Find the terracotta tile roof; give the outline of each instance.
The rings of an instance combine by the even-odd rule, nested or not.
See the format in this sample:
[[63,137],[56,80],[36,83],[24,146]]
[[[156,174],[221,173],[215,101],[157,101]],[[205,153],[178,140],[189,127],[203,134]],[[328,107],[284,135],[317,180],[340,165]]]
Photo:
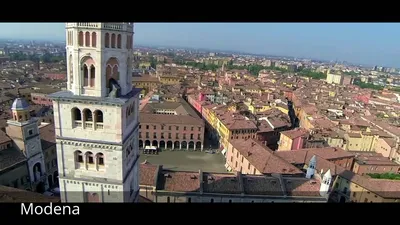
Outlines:
[[304,135],[304,137],[310,133],[306,130],[302,128],[297,128],[295,129],[286,131],[282,131],[281,134],[282,135],[284,135],[288,137],[293,140],[294,139],[299,137],[303,137]]
[[242,186],[241,182],[242,182],[237,176],[236,174],[208,174],[204,173],[203,184],[203,188],[204,192],[213,193],[239,194],[242,193]]
[[158,173],[160,167],[158,165],[146,164],[140,164],[140,185],[155,186],[157,181],[156,181]]
[[312,180],[304,178],[285,178],[284,177],[283,182],[285,182],[286,194],[289,196],[320,196],[320,188],[321,182],[316,179],[312,179]]
[[38,193],[9,187],[3,186],[0,185],[0,202],[7,203],[21,203],[26,202],[33,203],[37,203],[60,202],[60,199],[56,197],[51,197],[43,195]]
[[144,75],[140,76],[133,76],[132,78],[132,82],[159,82],[158,78],[153,76],[147,75]]
[[8,142],[11,142],[12,140],[13,139],[9,138],[7,134],[1,130],[0,131],[0,144],[4,144]]
[[22,152],[14,148],[9,148],[0,151],[0,172],[10,167],[15,165],[26,161],[26,157],[24,156]]
[[54,145],[56,145],[55,134],[55,129],[54,124],[47,124],[45,125],[40,127],[39,129],[41,141],[42,149],[44,150]]
[[281,174],[303,174],[303,172],[297,168],[281,158],[273,154],[272,150],[271,150],[257,141],[250,139],[245,141],[241,140],[232,140],[231,143],[233,147],[239,151],[241,155],[247,159],[250,163],[252,165],[259,171],[266,174],[278,173]]
[[183,115],[178,116],[176,115],[157,114],[141,113],[139,115],[139,119],[140,123],[148,123],[153,124],[157,123],[174,124],[186,124],[193,125],[204,126],[204,122],[203,120],[199,118],[195,118],[191,116]]
[[355,159],[358,164],[367,165],[383,165],[396,166],[400,166],[400,165],[394,162],[388,158],[383,156],[382,154],[373,152],[354,152],[355,156]]
[[281,184],[279,179],[272,177],[261,176],[257,176],[245,175],[243,178],[244,190],[246,194],[253,195],[270,195],[281,196],[285,195],[283,193]]
[[199,173],[193,172],[179,172],[167,171],[163,171],[160,175],[164,181],[164,187],[163,189],[167,191],[182,192],[198,192],[200,189],[200,184]]

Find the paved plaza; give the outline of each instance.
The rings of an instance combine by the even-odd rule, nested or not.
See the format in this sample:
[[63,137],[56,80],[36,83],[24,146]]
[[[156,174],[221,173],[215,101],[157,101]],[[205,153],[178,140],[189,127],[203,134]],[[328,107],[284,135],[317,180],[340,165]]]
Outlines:
[[196,171],[201,170],[205,172],[227,172],[225,168],[225,158],[221,153],[217,154],[211,154],[203,152],[185,151],[164,151],[156,155],[150,155],[140,154],[140,161],[141,163],[147,160],[150,164],[163,165],[164,170],[165,169],[180,171]]

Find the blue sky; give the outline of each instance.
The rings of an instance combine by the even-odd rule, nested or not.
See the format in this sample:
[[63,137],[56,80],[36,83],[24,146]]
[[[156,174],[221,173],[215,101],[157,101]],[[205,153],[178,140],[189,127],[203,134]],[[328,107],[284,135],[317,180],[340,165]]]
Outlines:
[[[135,29],[135,42],[139,44],[147,44],[162,45],[242,51],[246,52],[301,57],[309,57],[317,59],[334,60],[345,60],[350,62],[373,65],[400,67],[400,23],[394,23],[137,23]],[[0,37],[14,38],[19,37],[50,40],[64,40],[64,23],[0,23]]]

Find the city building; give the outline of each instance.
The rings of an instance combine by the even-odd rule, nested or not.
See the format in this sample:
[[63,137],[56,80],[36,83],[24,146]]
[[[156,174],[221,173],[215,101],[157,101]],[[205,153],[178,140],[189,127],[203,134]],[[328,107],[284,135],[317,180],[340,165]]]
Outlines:
[[278,151],[288,151],[301,149],[305,147],[306,141],[309,135],[309,132],[304,129],[300,128],[297,128],[292,130],[282,131],[280,134],[280,138],[278,144]]
[[188,150],[203,150],[204,146],[204,133],[205,127],[204,122],[189,105],[183,99],[179,102],[147,103],[145,107],[140,112],[139,119],[140,123],[139,130],[140,128],[139,137],[139,147],[143,148],[147,146],[152,146],[163,149]]
[[336,74],[334,71],[328,70],[327,75],[326,82],[330,84],[337,84],[342,85],[344,80],[344,75],[340,74]]
[[[22,98],[16,98],[11,108],[12,114],[12,118],[7,121],[6,132],[1,134],[0,167],[0,185],[11,186],[15,188],[30,190],[37,192],[42,193],[49,188],[49,182],[54,184],[53,174],[49,173],[49,177],[46,176],[47,172],[46,162],[55,158],[51,151],[51,143],[42,147],[43,140],[40,134],[39,123],[37,119],[30,116],[28,103]],[[51,170],[57,176],[57,170]],[[48,169],[54,169],[54,166],[50,168]]]
[[360,175],[377,174],[391,173],[398,174],[400,171],[400,165],[394,162],[388,158],[381,155],[381,154],[373,152],[354,152],[355,158],[354,166],[352,171]]
[[200,171],[196,172],[172,171],[164,170],[161,165],[157,165],[141,164],[140,171],[141,196],[158,203],[236,203],[240,202],[247,203],[298,203],[302,202],[311,203],[326,203],[328,199],[326,194],[329,190],[332,180],[328,172],[324,174],[323,178],[317,176],[312,179],[301,177],[297,177],[283,176],[278,174],[270,175],[254,175],[237,173],[213,173]]
[[141,90],[132,87],[132,71],[133,23],[67,23],[66,28],[68,77],[67,90],[54,93],[50,95],[53,102],[58,165],[60,170],[59,179],[62,202],[137,202],[139,193],[139,145],[138,134],[139,94]]

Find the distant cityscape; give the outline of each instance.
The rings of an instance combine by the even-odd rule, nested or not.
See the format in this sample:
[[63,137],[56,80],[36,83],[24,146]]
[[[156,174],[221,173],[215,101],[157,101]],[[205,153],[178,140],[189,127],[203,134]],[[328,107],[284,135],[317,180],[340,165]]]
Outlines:
[[177,47],[139,46],[134,43],[133,23],[83,23],[66,23],[66,42],[0,40],[0,202],[62,202],[67,203],[92,202],[99,203],[122,202],[157,203],[218,203],[253,203],[304,202],[308,203],[347,202],[400,202],[400,76],[400,69],[381,66],[362,66],[340,61],[329,61],[278,56],[256,55],[247,53]]

